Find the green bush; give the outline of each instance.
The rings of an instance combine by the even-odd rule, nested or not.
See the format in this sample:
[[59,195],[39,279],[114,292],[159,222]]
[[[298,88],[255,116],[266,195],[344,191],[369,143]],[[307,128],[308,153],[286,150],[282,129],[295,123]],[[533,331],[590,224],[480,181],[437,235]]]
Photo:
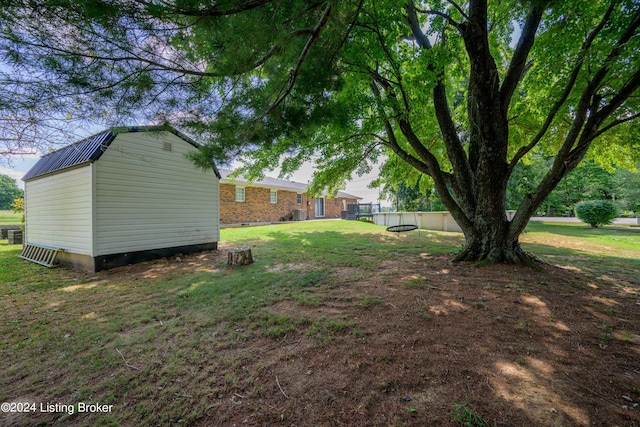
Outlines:
[[575,215],[582,221],[596,228],[602,225],[610,224],[613,219],[617,217],[618,213],[617,207],[610,200],[596,200],[592,201],[583,201],[576,204],[575,209]]

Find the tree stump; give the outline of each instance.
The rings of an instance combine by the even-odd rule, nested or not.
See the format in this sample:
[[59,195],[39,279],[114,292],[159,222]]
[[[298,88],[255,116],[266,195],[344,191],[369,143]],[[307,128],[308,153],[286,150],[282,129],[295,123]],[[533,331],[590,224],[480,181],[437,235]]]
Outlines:
[[250,248],[236,248],[238,249],[233,249],[228,252],[228,266],[241,265],[246,265],[250,264],[254,262]]

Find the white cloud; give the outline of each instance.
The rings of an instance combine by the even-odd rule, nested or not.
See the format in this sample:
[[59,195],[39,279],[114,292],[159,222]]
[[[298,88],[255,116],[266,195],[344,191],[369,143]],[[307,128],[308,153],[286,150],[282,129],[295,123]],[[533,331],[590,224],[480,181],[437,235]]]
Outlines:
[[21,180],[22,178],[28,171],[37,161],[41,157],[38,155],[23,155],[25,156],[15,157],[12,158],[8,167],[0,167],[0,174],[9,176],[10,177],[16,179],[17,183],[20,188],[24,189],[24,184]]
[[[360,176],[354,175],[353,180],[348,182],[344,191],[348,193],[362,198],[361,203],[381,203],[386,206],[390,203],[379,199],[379,191],[377,188],[371,189],[367,187],[373,180],[377,178],[380,172],[380,165],[374,165],[370,173]],[[312,163],[306,161],[299,170],[292,174],[288,180],[303,183],[308,183],[311,179],[314,171],[314,167]],[[265,175],[274,177],[278,177],[280,171],[279,168],[271,171],[265,171]]]
[[2,175],[6,175],[17,180],[20,180],[25,173],[23,172],[12,169],[6,168],[0,168],[0,174]]

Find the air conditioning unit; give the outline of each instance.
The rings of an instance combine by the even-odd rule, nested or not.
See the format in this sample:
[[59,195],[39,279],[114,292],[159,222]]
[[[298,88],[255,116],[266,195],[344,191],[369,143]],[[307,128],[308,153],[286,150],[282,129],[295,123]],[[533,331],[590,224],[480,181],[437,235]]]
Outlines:
[[296,221],[304,221],[306,218],[306,211],[304,210],[293,210],[292,212],[293,220]]

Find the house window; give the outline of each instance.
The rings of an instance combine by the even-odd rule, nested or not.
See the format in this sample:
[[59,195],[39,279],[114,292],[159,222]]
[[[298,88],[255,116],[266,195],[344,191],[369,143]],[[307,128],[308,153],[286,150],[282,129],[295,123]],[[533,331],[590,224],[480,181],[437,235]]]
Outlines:
[[339,206],[339,202],[338,198],[335,198],[334,201],[334,206],[338,207]]
[[277,190],[270,190],[270,202],[273,204],[277,204]]
[[302,194],[297,194],[297,205],[302,205]]
[[236,186],[235,190],[236,198],[236,202],[245,202],[245,188]]

